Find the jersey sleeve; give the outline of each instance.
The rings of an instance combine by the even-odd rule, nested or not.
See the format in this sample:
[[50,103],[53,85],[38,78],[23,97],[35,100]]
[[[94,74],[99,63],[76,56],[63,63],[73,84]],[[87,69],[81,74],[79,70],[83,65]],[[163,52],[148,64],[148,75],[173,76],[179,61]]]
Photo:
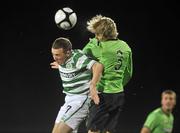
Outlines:
[[124,86],[128,83],[132,76],[133,70],[132,54],[132,52],[127,52],[125,53],[124,54],[125,57],[126,61],[125,59],[126,67],[124,72],[123,85]]
[[89,58],[84,54],[81,54],[81,55],[78,59],[76,63],[76,68],[81,69],[86,68],[84,69],[89,69],[89,71],[95,62],[96,64],[96,61]]
[[154,113],[150,113],[152,114],[149,114],[144,124],[144,127],[148,127],[146,128],[150,129],[151,132],[157,125],[157,121],[156,118],[157,118],[155,114]]

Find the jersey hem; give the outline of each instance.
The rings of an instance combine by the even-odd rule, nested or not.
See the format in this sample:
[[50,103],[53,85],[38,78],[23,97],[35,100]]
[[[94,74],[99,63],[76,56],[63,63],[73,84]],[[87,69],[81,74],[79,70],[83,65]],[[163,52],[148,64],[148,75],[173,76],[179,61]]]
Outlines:
[[111,91],[113,92],[109,91],[105,91],[99,93],[106,93],[113,94],[117,93],[124,92],[124,90],[119,90],[121,91]]

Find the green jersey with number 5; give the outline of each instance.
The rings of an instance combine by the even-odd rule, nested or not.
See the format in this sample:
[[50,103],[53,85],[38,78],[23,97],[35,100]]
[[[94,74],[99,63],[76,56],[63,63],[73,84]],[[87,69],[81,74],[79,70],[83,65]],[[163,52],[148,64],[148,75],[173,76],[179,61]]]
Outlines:
[[124,91],[124,87],[128,82],[132,76],[132,69],[133,71],[132,62],[132,52],[130,48],[127,44],[127,43],[121,40],[117,39],[115,40],[99,41],[95,38],[91,39],[90,39],[89,43],[84,47],[83,52],[95,60],[99,61],[101,63],[104,65],[104,71],[101,79],[97,86],[98,91],[105,93],[115,93],[122,92]]

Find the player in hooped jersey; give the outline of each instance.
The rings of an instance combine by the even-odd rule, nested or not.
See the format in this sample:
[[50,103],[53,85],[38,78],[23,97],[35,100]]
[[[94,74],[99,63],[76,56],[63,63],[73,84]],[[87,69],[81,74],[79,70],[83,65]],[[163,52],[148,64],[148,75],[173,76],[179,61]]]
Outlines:
[[94,17],[87,23],[88,25],[87,29],[92,33],[95,34],[95,38],[90,39],[89,43],[85,46],[83,50],[86,55],[99,62],[103,64],[104,68],[103,74],[101,80],[97,85],[97,89],[99,92],[100,103],[98,106],[92,103],[90,110],[89,119],[88,117],[87,127],[90,133],[99,133],[101,132],[110,133],[114,132],[118,123],[119,116],[123,106],[124,102],[124,87],[129,81],[132,75],[132,53],[130,48],[127,43],[117,38],[118,33],[117,30],[116,25],[111,18],[100,16],[102,15],[98,15]]
[[72,50],[72,46],[70,41],[66,38],[61,37],[55,40],[52,46],[51,52],[55,61],[51,63],[51,67],[55,69],[59,69],[60,74],[62,81],[63,87],[63,91],[66,95],[64,104],[61,108],[57,116],[54,127],[52,133],[69,133],[74,132],[72,133],[77,133],[78,127],[83,120],[87,117],[89,111],[90,99],[89,92],[93,101],[97,104],[99,103],[99,98],[97,94],[96,87],[96,85],[100,78],[103,70],[103,65],[95,61],[88,58],[82,51],[78,50]]

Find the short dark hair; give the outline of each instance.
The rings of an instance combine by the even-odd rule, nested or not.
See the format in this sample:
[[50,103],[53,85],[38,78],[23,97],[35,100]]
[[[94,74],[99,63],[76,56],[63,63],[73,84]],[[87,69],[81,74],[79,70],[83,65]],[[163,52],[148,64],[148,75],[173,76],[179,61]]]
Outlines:
[[162,92],[162,97],[164,94],[175,95],[175,99],[176,97],[176,93],[172,90],[166,90]]
[[59,38],[58,38],[53,42],[52,47],[54,49],[58,49],[63,48],[64,52],[69,51],[72,49],[72,45],[69,39],[61,37]]

